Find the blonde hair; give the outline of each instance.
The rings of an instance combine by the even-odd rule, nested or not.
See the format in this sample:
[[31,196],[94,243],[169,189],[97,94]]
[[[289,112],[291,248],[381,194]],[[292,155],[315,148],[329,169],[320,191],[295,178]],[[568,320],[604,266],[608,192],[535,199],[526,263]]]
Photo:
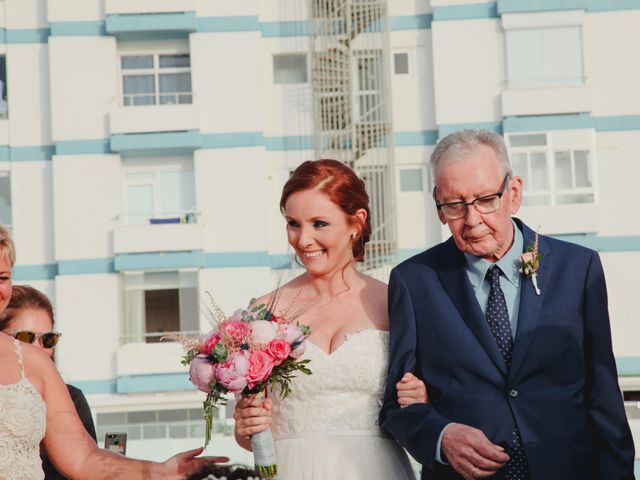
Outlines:
[[15,263],[16,257],[15,246],[10,234],[8,230],[4,225],[0,225],[0,257],[4,257],[8,259],[12,268]]

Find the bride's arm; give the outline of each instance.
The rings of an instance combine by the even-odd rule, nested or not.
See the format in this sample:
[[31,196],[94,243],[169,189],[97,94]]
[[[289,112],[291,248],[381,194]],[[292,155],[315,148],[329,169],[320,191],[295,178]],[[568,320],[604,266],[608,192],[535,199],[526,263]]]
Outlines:
[[200,470],[209,462],[229,460],[224,458],[192,458],[202,452],[202,449],[185,452],[170,458],[164,463],[151,462],[131,459],[107,450],[99,449],[94,441],[87,433],[78,417],[67,389],[50,358],[33,347],[24,346],[26,375],[33,383],[41,386],[41,393],[46,405],[46,433],[44,441],[46,450],[56,469],[69,478],[86,479],[137,478],[146,479],[177,479]]
[[234,431],[236,442],[243,448],[250,451],[252,450],[250,443],[250,436],[265,430],[271,425],[271,411],[272,401],[269,399],[262,400],[258,398],[247,397],[241,399],[236,403],[234,415],[235,422]]

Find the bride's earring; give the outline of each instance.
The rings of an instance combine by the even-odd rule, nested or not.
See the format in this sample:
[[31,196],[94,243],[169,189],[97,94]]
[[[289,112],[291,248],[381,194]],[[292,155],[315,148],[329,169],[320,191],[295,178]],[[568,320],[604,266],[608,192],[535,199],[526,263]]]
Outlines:
[[356,240],[358,236],[357,232],[353,232],[351,235],[351,240],[354,241]]

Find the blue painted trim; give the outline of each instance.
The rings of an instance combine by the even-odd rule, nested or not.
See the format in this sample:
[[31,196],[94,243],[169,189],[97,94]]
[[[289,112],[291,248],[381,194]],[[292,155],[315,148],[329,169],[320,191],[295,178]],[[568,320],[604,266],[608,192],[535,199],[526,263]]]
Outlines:
[[197,31],[198,24],[195,12],[181,12],[179,13],[161,13],[138,15],[139,14],[125,15],[107,15],[106,20],[106,32],[113,34],[137,32],[183,32],[187,33]]
[[397,132],[394,136],[394,142],[396,147],[413,146],[427,146],[436,145],[438,138],[438,131],[432,130],[425,131],[405,132]]
[[106,154],[111,153],[110,146],[110,141],[107,139],[98,139],[94,140],[78,140],[58,141],[55,145],[55,153],[58,155],[93,154]]
[[513,132],[542,130],[558,130],[569,129],[592,128],[594,127],[591,115],[584,113],[578,114],[558,115],[522,116],[524,117],[506,117],[503,122],[503,131],[506,133]]
[[282,21],[280,22],[260,22],[259,27],[262,37],[269,38],[278,37],[282,37],[305,36],[309,35],[309,23],[306,21]]
[[202,267],[204,263],[203,251],[181,251],[179,252],[141,253],[121,254],[116,255],[114,265],[115,271],[132,270],[166,269],[193,268]]
[[12,162],[42,161],[50,161],[54,153],[54,146],[36,146],[34,147],[10,147],[10,158]]
[[421,248],[417,248],[415,249],[402,249],[398,251],[399,262],[403,261],[413,256],[423,252],[427,249],[426,248],[420,249]]
[[5,43],[10,44],[44,43],[48,43],[48,38],[50,34],[50,29],[46,28],[38,28],[36,29],[9,29],[5,30]]
[[640,376],[640,357],[616,357],[616,363],[618,371],[618,376]]
[[439,133],[439,139],[455,131],[465,129],[485,129],[501,134],[503,133],[503,126],[502,122],[498,121],[491,122],[466,123],[462,124],[447,124],[439,126],[438,135]]
[[268,151],[278,151],[301,150],[310,150],[314,148],[314,138],[310,135],[306,136],[303,135],[299,136],[264,137],[264,142],[265,146]]
[[22,282],[40,280],[54,280],[58,272],[58,266],[57,262],[52,264],[34,265],[18,265],[14,267],[12,272],[13,276],[13,280]]
[[231,133],[215,133],[201,134],[201,148],[226,148],[251,147],[264,146],[264,141],[263,134],[260,132],[235,132]]
[[193,390],[195,387],[190,383],[188,372],[182,373],[158,374],[122,376],[117,379],[117,393],[138,393],[168,391]]
[[222,16],[220,17],[201,17],[197,18],[197,29],[198,33],[212,33],[235,32],[256,32],[260,29],[258,20],[258,16]]
[[[634,470],[634,475],[636,478],[640,478],[640,458],[636,458],[638,459],[635,459]],[[636,442],[637,444],[637,439]]]
[[104,21],[66,21],[62,22],[55,22],[51,23],[51,36],[103,36],[107,35],[106,26]]
[[402,31],[409,30],[430,29],[433,19],[433,14],[420,14],[422,15],[398,16],[392,16],[388,18],[389,28],[390,31]]
[[479,4],[469,4],[433,7],[433,21],[469,20],[476,19],[491,19],[498,18],[498,10],[495,2]]
[[143,155],[152,154],[164,150],[168,153],[187,152],[200,148],[201,144],[201,137],[198,131],[192,130],[193,131],[175,132],[145,133],[143,134],[116,134],[111,137],[110,147],[113,152],[117,152],[129,155]]
[[97,380],[75,381],[71,384],[83,391],[84,395],[101,394],[113,394],[117,393],[117,383],[116,379],[106,379],[102,380]]
[[58,262],[58,275],[71,275],[94,274],[110,274],[115,272],[113,259],[109,258],[103,258],[99,259],[89,259],[63,260]]
[[0,146],[0,161],[10,161],[11,159],[11,151],[10,147],[6,146]]
[[499,14],[508,13],[531,12],[578,9],[582,9],[588,12],[597,12],[636,9],[640,9],[640,0],[617,0],[613,1],[609,0],[528,0],[525,2],[521,0],[497,0]]
[[599,252],[631,252],[640,251],[640,236],[601,236],[594,234],[574,234],[570,235],[553,235],[553,237],[563,240],[581,245],[590,248]]

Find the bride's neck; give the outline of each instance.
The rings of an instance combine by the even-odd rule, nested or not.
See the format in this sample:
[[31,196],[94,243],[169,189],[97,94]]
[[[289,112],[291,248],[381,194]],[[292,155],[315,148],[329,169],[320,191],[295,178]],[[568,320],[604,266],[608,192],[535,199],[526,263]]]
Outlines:
[[314,276],[307,273],[307,281],[309,286],[317,296],[328,299],[345,292],[354,289],[361,281],[361,275],[357,270],[355,266],[355,262],[352,261],[347,264],[333,271],[321,276]]

